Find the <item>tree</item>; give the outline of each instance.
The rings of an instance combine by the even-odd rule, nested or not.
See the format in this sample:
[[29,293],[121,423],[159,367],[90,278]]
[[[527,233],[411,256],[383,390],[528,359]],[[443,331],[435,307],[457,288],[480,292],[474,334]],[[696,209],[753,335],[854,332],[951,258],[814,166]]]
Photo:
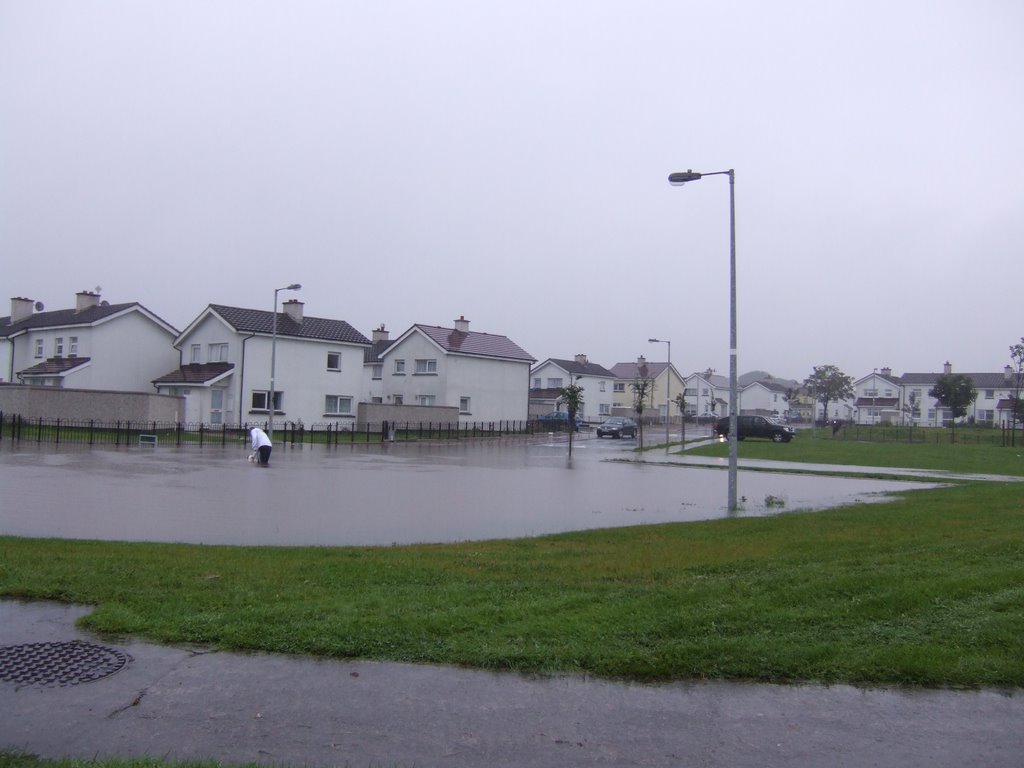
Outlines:
[[951,425],[953,432],[952,438],[955,442],[955,420],[966,415],[968,408],[975,400],[977,396],[977,391],[971,378],[963,374],[946,374],[939,377],[935,385],[929,392],[929,396],[935,398],[942,407],[950,409],[953,417]]
[[647,365],[639,366],[637,377],[630,385],[634,395],[633,406],[634,411],[637,415],[637,420],[639,432],[639,447],[642,452],[643,444],[644,426],[642,416],[646,402],[653,394],[653,380],[647,377]]
[[583,386],[576,384],[570,384],[569,386],[559,389],[559,397],[556,405],[561,404],[565,404],[568,415],[569,439],[569,455],[571,458],[572,453],[573,437],[576,430],[576,416],[584,402],[583,393]]
[[1024,402],[1022,402],[1021,394],[1024,387],[1024,337],[1021,337],[1021,343],[1010,346],[1010,353],[1013,366],[1013,386],[1011,396],[1011,445],[1015,446],[1016,423],[1020,422],[1024,423]]
[[679,409],[681,417],[681,438],[680,442],[682,450],[685,450],[685,421],[686,415],[685,411],[686,405],[685,392],[677,394],[675,401]]
[[[814,367],[811,375],[805,379],[804,386],[811,394],[813,400],[823,403],[823,417],[827,419],[828,415],[828,403],[853,398],[854,392],[852,378],[833,365],[823,365]],[[813,408],[812,410],[812,424],[814,420]]]

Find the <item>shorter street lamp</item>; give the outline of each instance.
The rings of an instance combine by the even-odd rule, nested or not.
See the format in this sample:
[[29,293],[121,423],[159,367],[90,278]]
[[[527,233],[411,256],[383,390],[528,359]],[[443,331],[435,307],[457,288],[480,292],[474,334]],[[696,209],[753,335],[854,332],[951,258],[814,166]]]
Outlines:
[[654,338],[649,338],[649,343],[666,343],[667,347],[667,359],[668,357],[666,372],[666,410],[665,414],[666,424],[666,452],[669,452],[670,436],[669,430],[671,411],[670,388],[671,362],[671,341]]
[[272,337],[271,366],[270,387],[268,409],[268,431],[272,441],[273,439],[273,424],[275,407],[274,403],[275,399],[276,342],[277,338],[277,320],[278,292],[285,290],[300,290],[302,286],[297,283],[293,283],[284,287],[275,289],[272,319]]

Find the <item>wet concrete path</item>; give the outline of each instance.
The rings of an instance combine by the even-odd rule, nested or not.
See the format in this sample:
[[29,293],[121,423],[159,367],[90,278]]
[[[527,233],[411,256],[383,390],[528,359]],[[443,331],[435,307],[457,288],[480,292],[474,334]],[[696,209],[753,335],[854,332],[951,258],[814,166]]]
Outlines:
[[785,768],[818,765],[855,767],[960,766],[1019,767],[1024,753],[1024,696],[990,691],[961,692],[712,683],[649,685],[607,682],[574,676],[544,678],[421,665],[322,661],[262,654],[246,655],[97,639],[75,629],[72,622],[89,610],[83,606],[0,601],[0,646],[79,639],[103,643],[127,652],[132,660],[118,673],[65,689],[0,683],[0,748],[50,757],[98,758],[144,756],[301,766],[450,767],[502,766],[679,766]]

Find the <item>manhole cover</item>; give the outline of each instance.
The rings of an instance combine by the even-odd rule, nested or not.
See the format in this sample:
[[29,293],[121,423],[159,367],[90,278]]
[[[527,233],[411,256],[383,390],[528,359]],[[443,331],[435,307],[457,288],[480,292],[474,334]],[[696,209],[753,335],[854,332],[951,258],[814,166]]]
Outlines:
[[65,687],[96,680],[117,672],[127,664],[131,657],[119,650],[88,642],[72,641],[63,642],[35,643],[0,647],[0,681],[21,685],[39,685],[47,687]]

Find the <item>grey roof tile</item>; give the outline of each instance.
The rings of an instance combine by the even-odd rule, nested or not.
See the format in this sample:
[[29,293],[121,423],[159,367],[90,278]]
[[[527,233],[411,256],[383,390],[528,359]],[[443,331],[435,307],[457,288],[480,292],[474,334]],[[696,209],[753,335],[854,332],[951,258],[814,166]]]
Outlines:
[[478,332],[464,332],[449,328],[417,324],[413,326],[425,334],[447,352],[501,358],[529,362],[536,361],[532,356],[505,336]]
[[[371,341],[345,321],[305,316],[301,322],[297,322],[284,312],[277,312],[277,336],[332,341],[370,346]],[[242,308],[216,304],[210,304],[210,308],[219,315],[237,331],[266,334],[272,334],[274,313],[270,311]]]

